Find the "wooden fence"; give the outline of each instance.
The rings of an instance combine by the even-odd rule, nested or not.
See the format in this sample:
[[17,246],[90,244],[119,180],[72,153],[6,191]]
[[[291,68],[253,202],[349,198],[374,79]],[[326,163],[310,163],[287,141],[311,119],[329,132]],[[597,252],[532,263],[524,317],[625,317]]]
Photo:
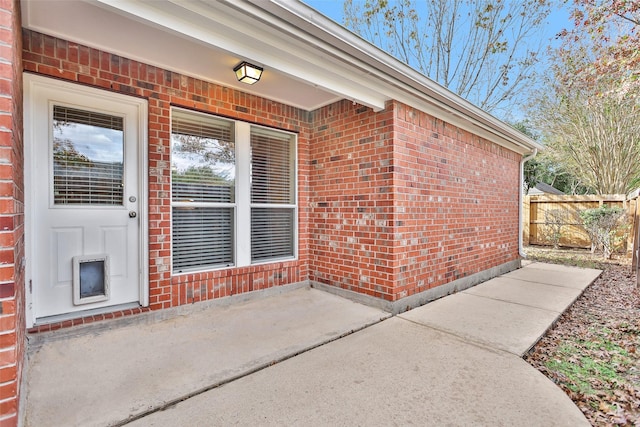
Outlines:
[[[579,212],[586,209],[597,208],[605,204],[610,207],[621,207],[629,212],[629,224],[634,224],[634,219],[636,212],[637,199],[628,200],[626,195],[586,196],[551,195],[537,195],[524,197],[523,216],[523,241],[525,245],[551,245],[553,241],[553,236],[560,228],[560,236],[559,245],[564,247],[585,248],[591,248],[591,241],[582,223]],[[632,254],[634,232],[629,231],[627,240],[623,242],[622,249]]]

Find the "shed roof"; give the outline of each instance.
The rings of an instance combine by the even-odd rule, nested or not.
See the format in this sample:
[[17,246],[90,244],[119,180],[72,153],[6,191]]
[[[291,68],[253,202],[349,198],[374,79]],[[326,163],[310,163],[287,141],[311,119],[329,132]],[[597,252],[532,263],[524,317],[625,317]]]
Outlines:
[[551,194],[554,195],[564,195],[565,193],[561,191],[550,185],[543,182],[538,182],[533,188],[529,189],[528,194],[529,195]]

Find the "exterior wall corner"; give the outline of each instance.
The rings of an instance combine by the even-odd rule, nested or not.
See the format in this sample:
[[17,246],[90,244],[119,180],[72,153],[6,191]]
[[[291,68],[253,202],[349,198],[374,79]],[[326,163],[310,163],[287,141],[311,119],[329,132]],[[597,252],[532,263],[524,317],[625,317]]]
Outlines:
[[25,350],[25,291],[24,236],[24,184],[23,133],[22,117],[23,103],[21,47],[21,29],[20,2],[15,0],[0,3],[0,13],[5,30],[0,33],[0,54],[3,65],[0,69],[0,114],[2,118],[2,125],[0,129],[0,207],[0,258],[0,424],[4,426],[15,426],[19,424],[20,401],[20,390]]

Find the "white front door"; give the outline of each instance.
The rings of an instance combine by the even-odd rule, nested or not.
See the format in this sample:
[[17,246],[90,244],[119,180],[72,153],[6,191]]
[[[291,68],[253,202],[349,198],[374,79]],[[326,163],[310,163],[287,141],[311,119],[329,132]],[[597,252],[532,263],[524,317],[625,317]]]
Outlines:
[[50,317],[144,301],[143,261],[141,224],[144,200],[140,169],[144,134],[141,130],[146,112],[146,104],[143,100],[29,75],[26,79],[25,143],[27,184],[28,235],[28,274],[31,278],[33,315],[37,322]]

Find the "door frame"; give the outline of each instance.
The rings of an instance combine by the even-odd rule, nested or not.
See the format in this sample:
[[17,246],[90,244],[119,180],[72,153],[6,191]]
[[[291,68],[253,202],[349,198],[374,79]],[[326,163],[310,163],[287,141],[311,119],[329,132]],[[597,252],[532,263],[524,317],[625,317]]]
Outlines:
[[[104,99],[136,107],[138,112],[138,165],[139,225],[139,269],[138,276],[140,305],[145,307],[149,305],[149,254],[148,219],[148,101],[144,99],[70,82],[28,73],[23,73],[24,91],[24,111],[23,115],[24,131],[24,206],[25,222],[24,226],[25,238],[25,285],[26,327],[30,328],[36,325],[35,308],[38,302],[33,289],[34,266],[33,261],[34,248],[38,241],[34,231],[34,220],[36,216],[34,201],[37,196],[33,178],[35,172],[34,161],[34,127],[35,103],[34,94],[37,88],[57,89],[69,93]],[[99,309],[87,310],[86,314],[94,314],[114,311],[112,306]],[[85,312],[81,311],[55,317],[57,319],[82,317]]]

